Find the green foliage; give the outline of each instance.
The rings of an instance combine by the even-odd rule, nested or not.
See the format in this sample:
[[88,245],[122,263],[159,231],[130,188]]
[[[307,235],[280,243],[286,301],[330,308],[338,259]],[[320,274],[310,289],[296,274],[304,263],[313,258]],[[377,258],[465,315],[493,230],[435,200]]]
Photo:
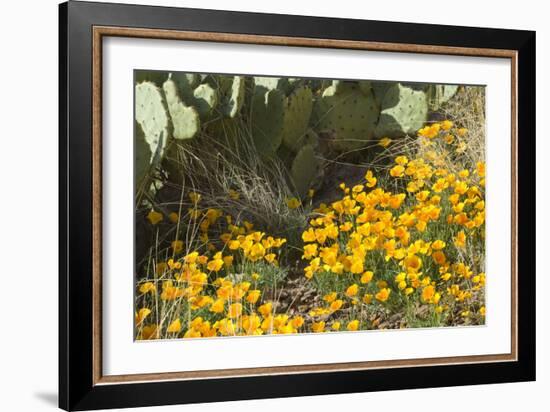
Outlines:
[[354,82],[340,82],[336,81],[324,91],[321,97],[316,100],[314,108],[315,129],[321,131],[330,131],[334,133],[334,148],[344,151],[357,149],[363,146],[372,138],[379,113],[379,107],[376,102],[371,88]]
[[395,83],[388,86],[383,96],[381,102],[381,108],[380,117],[374,134],[378,137],[401,137],[405,135],[415,133],[427,121],[428,111],[427,97],[425,92],[411,87],[405,86],[399,83]]

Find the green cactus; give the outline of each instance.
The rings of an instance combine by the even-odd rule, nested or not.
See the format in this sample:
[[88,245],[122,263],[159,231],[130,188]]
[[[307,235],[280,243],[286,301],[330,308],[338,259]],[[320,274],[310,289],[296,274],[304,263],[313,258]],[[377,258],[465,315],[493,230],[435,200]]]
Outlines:
[[339,150],[353,150],[364,146],[372,137],[379,114],[379,107],[374,98],[371,88],[361,87],[356,82],[346,82],[340,83],[335,81],[331,86],[325,89],[321,97],[317,99],[314,109],[314,123],[316,130],[334,132],[333,147]]
[[176,85],[178,94],[181,100],[184,105],[194,107],[202,120],[208,120],[213,111],[216,107],[218,102],[218,92],[215,86],[211,85],[209,80],[209,76],[203,79],[200,75],[185,73],[171,73],[169,77]]
[[300,197],[304,197],[307,193],[308,190],[317,176],[319,168],[318,160],[315,156],[314,146],[309,144],[304,146],[299,150],[291,164],[290,171],[290,176],[293,186]]
[[139,123],[141,132],[143,132],[145,141],[151,150],[150,163],[152,163],[162,156],[170,135],[171,130],[167,108],[160,89],[153,82],[143,82],[135,85],[135,120]]
[[393,82],[377,81],[372,81],[371,84],[372,90],[375,98],[379,106],[381,106],[384,97],[389,88],[394,84]]
[[193,94],[193,99],[192,103],[195,108],[201,117],[206,117],[211,114],[213,110],[216,106],[218,102],[218,92],[208,84],[202,84],[194,89]]
[[279,147],[282,141],[285,109],[284,104],[284,94],[278,89],[267,90],[262,86],[255,86],[251,102],[250,119],[250,125],[251,135],[257,150],[261,154],[266,156],[273,155]]
[[268,90],[272,90],[277,89],[282,91],[286,93],[289,83],[288,78],[276,77],[263,77],[257,76],[253,78],[255,87],[263,87]]
[[428,95],[429,107],[431,111],[436,111],[440,109],[442,105],[448,101],[457,93],[459,86],[457,85],[430,85],[428,88]]
[[372,82],[370,81],[365,80],[362,80],[358,81],[359,88],[366,96],[371,95],[374,97],[372,86]]
[[168,77],[168,73],[163,71],[138,70],[136,69],[134,79],[135,77],[135,83],[149,82],[153,83],[159,87],[161,87],[164,82]]
[[153,153],[148,143],[147,143],[145,134],[142,129],[141,124],[136,121],[135,124],[135,143],[134,147],[135,159],[135,186],[137,191],[138,189],[147,178],[151,165],[151,161],[153,157]]
[[284,115],[283,132],[283,144],[291,150],[295,152],[303,145],[311,115],[313,104],[312,93],[309,87],[302,86],[294,91],[287,99],[287,103]]
[[163,89],[165,95],[169,113],[172,121],[173,129],[173,138],[183,140],[193,138],[200,129],[200,121],[198,112],[194,107],[186,106],[181,99],[176,82],[170,77],[163,85]]
[[382,99],[380,116],[375,133],[375,137],[400,137],[409,134],[415,133],[427,120],[428,110],[427,97],[424,91],[405,86],[399,83],[395,83],[388,87]]
[[242,76],[234,76],[230,77],[226,76],[220,76],[220,99],[219,110],[225,117],[234,118],[240,111],[244,102],[245,96],[245,78]]

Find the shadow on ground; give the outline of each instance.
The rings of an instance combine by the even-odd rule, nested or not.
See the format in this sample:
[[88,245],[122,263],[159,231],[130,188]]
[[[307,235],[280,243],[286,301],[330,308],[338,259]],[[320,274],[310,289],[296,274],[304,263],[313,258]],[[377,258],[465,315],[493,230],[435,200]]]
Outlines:
[[39,392],[34,394],[35,397],[50,406],[57,407],[58,405],[58,394],[54,392]]

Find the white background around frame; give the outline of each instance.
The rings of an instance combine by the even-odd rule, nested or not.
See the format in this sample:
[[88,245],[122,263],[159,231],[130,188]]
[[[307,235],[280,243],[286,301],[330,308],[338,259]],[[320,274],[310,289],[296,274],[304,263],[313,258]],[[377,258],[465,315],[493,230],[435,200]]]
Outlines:
[[[510,353],[511,332],[510,301],[510,225],[501,224],[511,220],[510,150],[511,61],[506,59],[310,48],[122,38],[111,37],[104,40],[103,49],[103,234],[103,373],[108,375],[277,366]],[[315,334],[207,339],[195,339],[133,342],[133,195],[133,71],[137,69],[175,70],[206,73],[213,72],[314,77],[416,81],[421,82],[474,84],[486,85],[487,131],[486,145],[487,159],[486,209],[487,213],[487,321],[486,326],[470,327],[375,331],[351,333]]]
[[[0,357],[1,365],[2,408],[11,411],[55,411],[57,401],[57,186],[57,0],[30,0],[25,2],[12,2],[4,8],[0,27],[2,56],[0,71],[3,80],[0,107],[2,115],[2,157],[0,172],[3,191],[0,213],[2,220],[0,239],[1,272],[6,285],[2,297],[3,319]],[[537,0],[486,2],[471,0],[449,3],[433,0],[415,2],[396,0],[390,4],[383,2],[280,0],[276,2],[209,0],[146,0],[151,4],[356,18],[473,26],[500,27],[537,30],[537,133],[538,210],[537,247],[537,382],[322,396],[134,409],[138,411],[237,412],[296,410],[331,411],[349,409],[396,410],[405,409],[409,412],[426,412],[426,404],[448,412],[488,410],[511,411],[523,410],[528,405],[547,404],[547,390],[550,385],[550,356],[547,349],[550,344],[550,302],[546,297],[550,282],[547,272],[548,233],[550,226],[545,211],[550,199],[547,190],[549,175],[546,157],[550,150],[546,120],[550,105],[545,97],[550,91],[549,72],[550,31],[545,3]],[[28,286],[23,293],[12,293],[22,285]],[[143,0],[119,0],[128,3],[143,3]]]

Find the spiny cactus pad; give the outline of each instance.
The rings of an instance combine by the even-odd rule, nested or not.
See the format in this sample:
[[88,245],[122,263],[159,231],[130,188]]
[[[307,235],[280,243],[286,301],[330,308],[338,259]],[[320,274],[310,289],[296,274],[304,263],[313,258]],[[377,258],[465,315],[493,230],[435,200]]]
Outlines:
[[201,116],[205,117],[211,113],[216,106],[218,102],[218,92],[208,84],[202,84],[194,89],[193,94],[193,105],[199,114]]
[[163,85],[163,87],[173,127],[173,136],[174,138],[183,140],[193,138],[200,128],[200,122],[198,112],[192,107],[186,106],[180,97],[177,85],[170,77]]
[[152,153],[151,149],[145,138],[145,134],[140,124],[136,120],[135,125],[135,144],[134,148],[135,158],[135,180],[136,190],[140,187],[147,176],[151,165]]
[[416,90],[410,87],[405,86],[399,83],[395,83],[388,88],[382,100],[380,116],[378,124],[375,133],[376,137],[398,137],[414,133],[427,121],[428,110],[427,97],[425,92],[421,90]]
[[160,89],[153,82],[143,82],[135,85],[135,118],[141,127],[145,141],[150,146],[150,157],[149,161],[152,162],[154,156],[161,157],[170,134],[170,124],[166,106]]
[[157,71],[135,70],[135,83],[150,82],[154,83],[160,88],[164,82],[168,77],[168,73],[163,71]]
[[294,187],[297,193],[300,197],[304,197],[311,186],[318,173],[318,161],[315,155],[314,149],[312,145],[304,145],[298,152],[292,163],[290,170],[290,176]]
[[362,92],[367,95],[369,95],[369,93],[373,93],[371,81],[364,80],[360,80],[359,82],[358,80],[359,87]]
[[224,76],[219,76],[223,78],[220,81],[220,92],[221,96],[220,101],[221,101],[219,109],[224,116],[234,118],[240,111],[245,98],[245,78],[242,76],[234,76],[230,77]]
[[250,120],[252,137],[257,150],[261,155],[273,155],[281,144],[284,120],[284,95],[279,89],[266,90],[266,87],[256,86],[254,89],[251,104]]
[[262,77],[258,76],[253,78],[254,80],[254,85],[257,87],[263,87],[268,90],[278,89],[285,92],[288,86],[288,78],[272,77]]
[[341,150],[352,150],[364,146],[372,137],[379,114],[379,107],[375,100],[371,89],[362,90],[356,82],[345,82],[341,84],[333,84],[324,91],[321,98],[317,99],[314,109],[314,126],[317,131],[330,131],[334,133],[334,148]]
[[313,106],[312,92],[309,88],[304,86],[295,90],[287,99],[287,104],[284,115],[283,136],[283,144],[293,151],[296,152],[303,144],[310,119]]
[[371,87],[376,101],[380,107],[381,105],[384,97],[389,88],[394,84],[393,82],[377,81],[372,81],[371,83]]
[[458,90],[459,85],[430,85],[428,89],[428,98],[429,102],[430,110],[437,110],[454,96]]
[[210,84],[210,75],[204,78],[199,75],[190,73],[171,73],[169,77],[175,84],[178,95],[184,105],[194,108],[203,120],[207,120],[218,103],[218,94],[217,87]]

